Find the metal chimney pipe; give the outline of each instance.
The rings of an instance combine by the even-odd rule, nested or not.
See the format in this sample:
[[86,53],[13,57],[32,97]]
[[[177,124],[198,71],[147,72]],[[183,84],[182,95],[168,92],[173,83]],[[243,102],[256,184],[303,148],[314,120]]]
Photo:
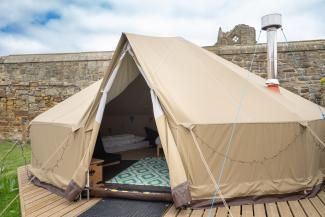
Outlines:
[[270,14],[262,17],[261,21],[262,25],[262,30],[267,31],[267,73],[268,77],[267,78],[266,85],[269,87],[275,87],[278,89],[279,82],[277,79],[277,29],[281,28],[282,25],[281,20],[281,14]]
[[267,68],[268,78],[271,79],[276,79],[277,77],[277,29],[274,27],[272,27],[267,29]]

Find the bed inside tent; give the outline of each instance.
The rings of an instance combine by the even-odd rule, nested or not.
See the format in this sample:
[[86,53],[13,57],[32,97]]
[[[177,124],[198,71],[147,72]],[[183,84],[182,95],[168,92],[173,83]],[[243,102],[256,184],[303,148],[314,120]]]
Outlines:
[[103,164],[103,179],[101,187],[93,189],[93,195],[98,196],[119,197],[135,199],[162,200],[171,200],[170,192],[169,173],[167,164],[162,151],[159,151],[160,140],[154,117],[152,100],[151,99],[150,90],[145,79],[141,73],[130,53],[126,53],[118,65],[116,75],[112,74],[110,78],[113,82],[107,96],[106,104],[102,118],[101,124],[94,151],[93,158],[105,160]]

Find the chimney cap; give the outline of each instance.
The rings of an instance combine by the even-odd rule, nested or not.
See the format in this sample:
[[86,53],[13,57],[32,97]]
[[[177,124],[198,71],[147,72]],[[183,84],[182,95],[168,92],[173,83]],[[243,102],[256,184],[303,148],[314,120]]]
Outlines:
[[281,28],[282,24],[282,21],[281,14],[275,13],[274,14],[270,14],[266,15],[261,18],[261,26],[262,30],[266,30],[273,27],[274,28],[278,29]]

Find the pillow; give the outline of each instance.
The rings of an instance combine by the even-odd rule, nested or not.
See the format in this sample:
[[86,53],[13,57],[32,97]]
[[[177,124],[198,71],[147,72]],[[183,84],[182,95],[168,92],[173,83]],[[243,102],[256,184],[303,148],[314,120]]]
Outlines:
[[159,135],[157,131],[147,127],[144,127],[146,133],[146,137],[145,140],[149,141],[149,146],[156,146],[155,139],[156,141],[156,139]]

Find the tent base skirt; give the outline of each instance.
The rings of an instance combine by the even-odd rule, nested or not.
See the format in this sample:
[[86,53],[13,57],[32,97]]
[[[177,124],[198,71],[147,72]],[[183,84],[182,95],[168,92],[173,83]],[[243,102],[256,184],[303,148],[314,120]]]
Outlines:
[[[325,180],[324,182],[315,186],[311,191],[307,192],[302,191],[298,192],[290,193],[286,194],[268,195],[254,196],[240,197],[236,198],[226,199],[228,205],[231,206],[236,206],[246,204],[259,204],[277,202],[285,201],[300,200],[302,199],[315,197],[318,193],[325,189]],[[208,199],[206,200],[192,200],[190,206],[191,208],[195,209],[199,209],[209,207],[211,206],[212,200]],[[222,200],[218,199],[214,201],[214,205],[212,206],[216,207],[223,206]]]
[[149,192],[129,191],[121,191],[113,189],[103,188],[94,188],[90,189],[90,195],[93,197],[99,197],[106,198],[104,197],[121,198],[137,200],[158,201],[165,201],[169,202],[172,201],[172,197],[170,193],[158,192]]

